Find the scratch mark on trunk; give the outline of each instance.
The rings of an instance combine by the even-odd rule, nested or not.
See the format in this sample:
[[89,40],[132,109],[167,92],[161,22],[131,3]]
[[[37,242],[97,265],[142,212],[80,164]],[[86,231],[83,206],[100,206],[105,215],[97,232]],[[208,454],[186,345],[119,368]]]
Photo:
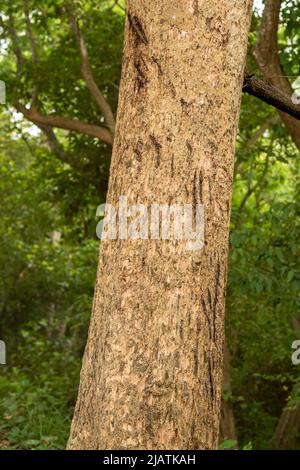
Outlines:
[[193,182],[193,215],[194,213],[195,225],[196,223],[196,217],[197,199],[197,174],[195,171]]
[[199,7],[198,0],[193,0],[193,5],[194,15],[197,15],[198,16],[200,12],[199,9]]
[[196,345],[194,353],[194,375],[197,375],[199,364],[199,343],[200,325],[200,321],[198,318],[197,322],[196,333]]
[[211,179],[212,178],[208,177],[208,182],[209,198],[210,204],[212,204],[212,188]]
[[151,58],[153,62],[154,63],[156,64],[158,71],[159,75],[163,75],[163,71],[160,63],[157,57],[153,56]]
[[220,277],[221,273],[220,266],[220,262],[218,258],[217,263],[215,275],[215,290],[213,303],[213,307],[212,311],[213,313],[214,333],[214,341],[216,341],[216,320],[217,312],[218,298],[218,294],[220,283]]
[[212,323],[211,319],[209,315],[207,307],[204,299],[202,295],[201,300],[202,309],[208,324],[209,333],[209,337],[211,341],[213,337]]
[[151,133],[150,138],[151,142],[155,149],[156,155],[156,167],[157,169],[160,165],[161,159],[161,153],[162,145],[157,141],[156,137],[152,134]]
[[143,142],[140,140],[138,140],[136,147],[135,146],[134,152],[136,159],[139,163],[142,161],[142,154]]
[[148,68],[142,56],[139,59],[134,62],[134,67],[137,72],[135,88],[136,88],[138,92],[148,83],[148,80],[146,75],[148,71]]
[[191,142],[188,140],[186,142],[186,146],[188,151],[188,155],[191,156],[193,152],[193,150]]
[[204,180],[202,171],[200,171],[199,182],[199,193],[200,203],[203,204],[203,182]]
[[215,393],[214,389],[213,372],[213,363],[212,358],[210,352],[209,352],[207,356],[208,360],[208,368],[209,380],[211,392],[212,401],[212,405],[213,407]]
[[128,12],[127,14],[129,22],[130,29],[131,29],[134,35],[136,44],[137,45],[141,43],[145,45],[149,44],[148,43],[148,39],[146,35],[142,24],[140,20],[136,15],[132,15]]
[[171,164],[171,177],[174,178],[174,155],[172,155]]

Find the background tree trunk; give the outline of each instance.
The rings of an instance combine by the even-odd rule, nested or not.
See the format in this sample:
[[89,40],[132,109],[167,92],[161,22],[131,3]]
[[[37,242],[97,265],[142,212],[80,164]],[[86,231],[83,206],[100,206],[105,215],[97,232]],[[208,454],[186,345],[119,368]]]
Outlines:
[[[270,448],[273,450],[289,450],[297,448],[297,440],[299,443],[300,419],[300,403],[299,402],[291,406],[286,406],[283,411],[280,417],[274,434],[270,442]],[[296,384],[292,391],[292,395],[299,395],[299,384]]]
[[[280,63],[278,49],[278,32],[280,12],[282,0],[266,0],[258,40],[254,48],[254,56],[265,80],[266,80],[291,99],[293,92],[293,88]],[[285,125],[294,142],[298,149],[300,149],[300,121],[283,112],[279,112],[280,118]]]
[[227,254],[234,152],[252,0],[183,0],[179,2],[154,0],[128,0],[123,67],[118,115],[107,202],[117,206],[120,194],[128,197],[128,205],[139,203],[146,204],[203,203],[205,208],[205,248],[199,251],[187,252],[186,241],[128,240],[106,241],[102,243],[92,319],[83,363],[79,393],[68,448],[73,449],[210,449],[218,445],[219,411],[221,399]]

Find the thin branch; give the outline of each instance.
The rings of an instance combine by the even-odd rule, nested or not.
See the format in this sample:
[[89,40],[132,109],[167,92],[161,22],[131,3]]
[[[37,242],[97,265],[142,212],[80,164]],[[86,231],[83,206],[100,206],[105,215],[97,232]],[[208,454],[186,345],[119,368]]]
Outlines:
[[257,143],[267,130],[268,130],[280,122],[280,119],[277,113],[276,115],[272,116],[262,123],[260,127],[254,132],[250,138],[249,138],[244,147],[244,152],[248,153],[251,148]]
[[112,145],[113,139],[111,134],[108,129],[100,127],[96,125],[88,124],[79,120],[70,118],[63,117],[56,115],[46,115],[40,114],[35,108],[27,109],[25,106],[18,102],[15,106],[17,110],[23,114],[27,119],[36,124],[39,125],[54,127],[76,132],[88,135],[94,138],[100,139],[106,143]]
[[[270,117],[263,122],[260,126],[245,143],[243,148],[243,152],[244,156],[248,156],[247,155],[255,144],[257,143],[264,134],[264,133],[275,125],[281,122],[278,114],[275,115]],[[243,167],[245,162],[245,159],[242,160],[236,163],[235,168],[235,174],[241,173]]]
[[246,193],[243,198],[241,203],[237,211],[238,213],[237,221],[236,223],[236,227],[239,228],[241,224],[241,220],[242,214],[249,199],[256,190],[257,188],[261,186],[263,182],[268,171],[269,163],[270,152],[269,152],[266,157],[263,170],[261,176],[257,182],[252,187],[250,182]]
[[[46,134],[50,148],[55,149],[56,153],[62,158],[66,158],[66,153],[63,157],[62,150],[59,151],[59,143],[56,138],[54,133],[50,128],[55,127],[88,135],[101,140],[111,146],[113,142],[113,138],[110,132],[105,128],[95,125],[85,123],[79,120],[53,115],[44,115],[39,113],[36,108],[37,96],[37,88],[35,86],[32,94],[33,100],[30,109],[27,108],[19,102],[15,103],[16,110],[22,113],[23,116],[38,126]],[[16,57],[17,67],[17,79],[21,78],[24,59],[18,42],[18,38],[14,24],[13,16],[9,15],[8,30],[12,43],[14,53]],[[36,45],[31,26],[27,0],[24,0],[24,11],[26,19],[27,33],[29,39],[33,62],[36,63],[38,59]],[[1,18],[1,24],[4,22]]]
[[34,156],[34,152],[28,139],[21,128],[19,128],[15,119],[14,118],[12,110],[7,106],[9,105],[5,105],[6,110],[10,115],[10,120],[12,124],[13,128],[19,135],[26,145],[31,155]]
[[78,23],[73,15],[71,7],[68,3],[66,9],[71,29],[76,38],[80,52],[81,60],[81,72],[87,86],[95,100],[100,110],[104,117],[106,123],[112,135],[114,135],[115,131],[115,119],[112,111],[110,106],[107,102],[103,95],[100,91],[95,81],[89,60],[88,53],[84,37],[79,27]]
[[78,163],[71,154],[67,153],[59,142],[53,130],[50,126],[47,126],[39,124],[38,126],[45,135],[46,136],[49,147],[52,151],[62,162],[67,163],[73,167],[79,167]]
[[116,3],[116,4],[119,8],[125,12],[126,10],[122,5],[121,6],[119,0],[117,0]]

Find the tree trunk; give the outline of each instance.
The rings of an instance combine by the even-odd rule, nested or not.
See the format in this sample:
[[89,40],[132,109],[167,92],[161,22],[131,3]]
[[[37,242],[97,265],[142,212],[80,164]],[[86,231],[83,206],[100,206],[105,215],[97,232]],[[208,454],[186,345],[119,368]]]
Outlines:
[[[255,45],[254,50],[254,56],[265,80],[275,87],[291,99],[293,92],[293,88],[280,63],[278,47],[278,30],[282,0],[266,0],[258,41]],[[300,150],[300,121],[285,113],[280,111],[279,114],[289,133],[298,149]]]
[[[300,403],[296,401],[293,406],[286,406],[283,411],[278,422],[275,432],[270,442],[270,448],[273,450],[286,450],[297,449],[297,445],[299,445],[300,419]],[[291,395],[299,396],[299,384],[296,384],[293,389]]]
[[[286,450],[297,449],[299,444],[300,430],[300,401],[296,397],[300,397],[300,387],[299,383],[296,383],[291,391],[289,402],[284,408],[278,422],[273,436],[270,442],[270,449],[275,450]],[[300,325],[297,317],[295,316],[292,320],[293,327],[298,338],[300,335]]]
[[183,0],[179,2],[154,0],[128,0],[123,66],[116,134],[109,181],[108,202],[118,208],[119,195],[127,196],[129,204],[190,204],[203,203],[205,212],[205,247],[201,250],[188,252],[186,240],[110,240],[102,241],[91,325],[83,363],[79,393],[69,441],[68,449],[211,449],[217,447],[222,381],[224,318],[229,223],[235,140],[238,121],[252,0]]

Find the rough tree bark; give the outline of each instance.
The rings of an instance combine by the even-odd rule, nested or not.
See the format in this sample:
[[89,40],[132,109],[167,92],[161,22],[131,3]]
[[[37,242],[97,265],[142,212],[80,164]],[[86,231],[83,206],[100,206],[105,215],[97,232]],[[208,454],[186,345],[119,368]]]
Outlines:
[[68,447],[74,449],[210,449],[218,446],[219,412],[221,400],[227,255],[234,153],[246,52],[247,36],[251,15],[252,0],[183,0],[179,2],[154,0],[128,0],[123,67],[118,114],[107,201],[117,207],[120,194],[128,197],[128,204],[189,204],[203,203],[205,208],[205,247],[199,251],[187,252],[186,241],[120,240],[102,242],[91,325],[82,367],[80,387]]

